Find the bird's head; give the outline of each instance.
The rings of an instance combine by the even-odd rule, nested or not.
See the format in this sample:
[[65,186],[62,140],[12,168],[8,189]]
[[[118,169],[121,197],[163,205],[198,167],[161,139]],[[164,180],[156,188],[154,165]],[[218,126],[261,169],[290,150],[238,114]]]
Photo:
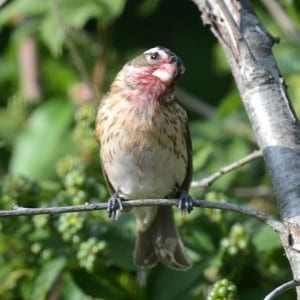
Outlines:
[[134,90],[142,95],[153,95],[153,98],[158,98],[166,92],[173,85],[174,81],[184,73],[185,69],[181,60],[178,56],[168,49],[161,46],[157,46],[146,51],[127,63],[120,72],[117,78],[117,82],[122,81],[134,94]]
[[178,56],[168,49],[161,46],[157,46],[146,51],[135,59],[131,61],[131,65],[139,66],[144,69],[147,74],[156,78],[166,85],[172,84],[174,80],[179,77],[184,73],[185,69],[183,64],[181,60]]

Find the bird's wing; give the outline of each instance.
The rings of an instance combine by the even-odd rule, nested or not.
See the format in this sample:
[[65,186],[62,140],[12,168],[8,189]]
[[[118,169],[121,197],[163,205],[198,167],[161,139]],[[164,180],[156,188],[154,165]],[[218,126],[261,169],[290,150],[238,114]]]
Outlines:
[[192,145],[190,133],[188,125],[188,123],[186,123],[186,127],[185,136],[184,136],[187,149],[188,158],[187,165],[187,170],[186,175],[181,187],[188,192],[192,178],[193,171],[192,154]]
[[105,170],[101,159],[100,158],[101,163],[101,167],[103,176],[105,180],[109,193],[112,195],[116,192],[113,187],[110,181],[109,180],[109,179]]

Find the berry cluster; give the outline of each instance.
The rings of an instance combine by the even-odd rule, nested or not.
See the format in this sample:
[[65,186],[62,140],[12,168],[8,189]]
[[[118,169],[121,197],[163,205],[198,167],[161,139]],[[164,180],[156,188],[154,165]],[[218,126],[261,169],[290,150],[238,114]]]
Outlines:
[[230,231],[229,236],[221,240],[221,245],[226,251],[229,255],[234,256],[241,252],[245,252],[247,250],[249,243],[249,236],[245,229],[241,224],[238,223],[233,225]]
[[57,173],[63,186],[62,190],[58,194],[57,196],[59,203],[64,203],[70,205],[78,205],[83,204],[90,201],[94,199],[98,202],[100,198],[100,194],[106,196],[105,192],[105,188],[92,177],[87,174],[86,167],[80,159],[75,157],[66,157],[60,161],[57,166]]
[[106,245],[104,241],[100,241],[93,237],[92,237],[85,241],[80,243],[77,253],[77,258],[79,262],[79,265],[84,268],[88,271],[92,271],[93,268],[95,263],[96,258],[98,253],[105,249]]
[[[203,210],[205,215],[212,221],[215,222],[220,222],[222,219],[223,215],[223,211],[219,209],[210,209],[206,208]],[[226,202],[226,199],[224,194],[219,192],[211,191],[205,195],[205,199],[208,201],[217,202]]]
[[238,299],[237,294],[237,288],[235,284],[227,279],[223,279],[216,282],[213,287],[212,290],[207,298],[207,300],[236,300]]
[[75,116],[75,127],[73,132],[73,136],[75,140],[77,145],[79,145],[81,153],[86,160],[91,160],[94,154],[98,152],[98,143],[94,136],[95,120],[95,116],[96,112],[94,107],[89,103],[84,103],[78,107]]
[[[57,174],[62,184],[62,188],[57,195],[57,199],[60,204],[63,203],[69,205],[81,205],[94,200],[98,202],[101,197],[106,197],[106,193],[104,187],[88,174],[87,167],[79,158],[69,156],[61,160],[57,165]],[[75,251],[79,265],[88,271],[92,270],[98,254],[105,248],[105,243],[102,241],[94,237],[89,238],[85,241],[86,232],[90,231],[93,222],[90,223],[85,214],[80,213],[60,214],[58,221],[58,230],[64,242],[70,243],[71,248]]]
[[39,184],[35,181],[20,175],[15,176],[10,176],[6,177],[0,191],[1,201],[1,205],[3,209],[11,209],[13,204],[17,204],[22,201],[22,205],[32,202],[33,198],[39,196],[41,192],[41,188]]

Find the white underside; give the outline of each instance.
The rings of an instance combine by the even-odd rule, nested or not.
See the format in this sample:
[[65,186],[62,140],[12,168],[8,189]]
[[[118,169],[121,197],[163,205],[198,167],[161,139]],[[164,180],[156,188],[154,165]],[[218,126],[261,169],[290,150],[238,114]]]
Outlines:
[[146,149],[141,152],[138,150],[134,150],[130,152],[125,149],[117,149],[117,154],[110,163],[104,162],[104,167],[109,173],[109,180],[116,191],[119,191],[122,196],[128,199],[136,199],[157,198],[164,197],[172,192],[177,184],[179,185],[183,182],[186,172],[186,167],[185,162],[181,159],[179,159],[167,149],[158,148],[158,152],[151,149]]

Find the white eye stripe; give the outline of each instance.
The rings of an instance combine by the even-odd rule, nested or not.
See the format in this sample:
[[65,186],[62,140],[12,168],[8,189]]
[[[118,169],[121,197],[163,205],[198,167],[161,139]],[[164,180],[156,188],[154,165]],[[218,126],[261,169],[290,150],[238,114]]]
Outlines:
[[144,54],[152,54],[156,52],[164,59],[167,59],[168,58],[168,54],[163,50],[158,47],[153,47],[155,48],[152,48],[144,52]]

